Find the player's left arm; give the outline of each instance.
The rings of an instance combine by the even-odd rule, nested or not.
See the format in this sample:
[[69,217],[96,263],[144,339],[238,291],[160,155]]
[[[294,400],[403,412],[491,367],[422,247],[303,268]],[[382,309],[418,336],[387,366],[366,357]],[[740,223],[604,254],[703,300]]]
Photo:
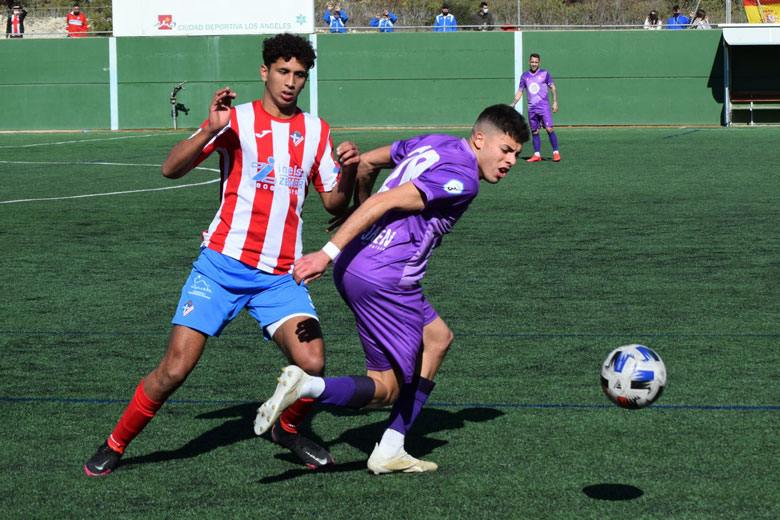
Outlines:
[[371,196],[352,213],[323,249],[306,255],[296,261],[293,268],[293,276],[296,282],[305,284],[319,277],[324,273],[331,262],[344,247],[389,211],[415,212],[424,209],[426,202],[426,198],[413,182],[406,182],[396,187]]
[[557,97],[557,93],[556,89],[555,84],[549,84],[550,88],[552,92],[553,98],[553,112],[557,114],[558,108]]
[[348,141],[342,143],[336,147],[336,151],[337,161],[341,168],[341,173],[339,181],[332,191],[325,192],[321,192],[320,196],[326,210],[333,215],[341,215],[348,209],[353,193],[358,164],[360,161],[360,154],[357,146],[354,142]]

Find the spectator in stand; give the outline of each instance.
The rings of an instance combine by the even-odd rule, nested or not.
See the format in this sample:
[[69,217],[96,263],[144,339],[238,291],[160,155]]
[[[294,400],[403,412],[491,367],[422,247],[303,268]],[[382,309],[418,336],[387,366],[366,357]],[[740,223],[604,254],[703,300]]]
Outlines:
[[325,22],[329,23],[331,33],[346,33],[347,31],[345,24],[348,20],[348,16],[346,12],[342,10],[338,4],[328,4],[323,18]]
[[455,17],[449,11],[449,7],[446,3],[441,6],[441,14],[436,16],[433,31],[436,32],[452,32],[457,31],[457,23]]
[[394,32],[394,25],[397,21],[397,16],[385,9],[381,14],[377,13],[374,19],[370,20],[370,26],[379,28],[379,32],[387,32],[389,33]]
[[690,29],[702,29],[706,30],[711,28],[705,9],[698,9],[695,14],[696,15],[690,14],[693,18]]
[[87,19],[84,13],[80,13],[80,6],[77,4],[73,4],[73,9],[66,17],[68,37],[83,37],[87,36],[88,28]]
[[20,4],[14,4],[12,8],[12,12],[8,14],[8,17],[6,27],[6,38],[23,38],[24,30],[24,20],[27,14],[26,10],[22,8]]
[[644,29],[649,30],[658,30],[662,28],[662,23],[656,10],[651,10],[648,15],[644,22]]
[[478,10],[474,17],[474,30],[485,31],[492,31],[494,28],[494,22],[492,13],[489,11],[487,2],[481,2]]
[[673,5],[673,14],[667,22],[665,29],[686,29],[690,23],[690,19],[681,14],[679,5]]

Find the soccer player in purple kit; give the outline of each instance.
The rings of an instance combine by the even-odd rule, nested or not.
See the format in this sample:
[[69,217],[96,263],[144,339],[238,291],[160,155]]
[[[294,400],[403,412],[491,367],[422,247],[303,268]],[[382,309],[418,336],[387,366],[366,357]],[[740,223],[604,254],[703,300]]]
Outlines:
[[[362,154],[357,173],[357,207],[322,250],[301,257],[294,265],[293,276],[300,283],[307,283],[319,277],[334,259],[334,280],[339,293],[353,312],[366,358],[367,375],[335,378],[312,377],[293,364],[284,368],[273,396],[260,407],[255,422],[255,433],[259,435],[268,429],[287,406],[304,396],[328,404],[358,409],[367,406],[381,407],[393,404],[387,428],[368,460],[368,468],[376,474],[398,472],[415,473],[437,470],[435,463],[414,458],[404,450],[405,437],[434,387],[433,379],[453,338],[452,332],[425,298],[420,283],[432,252],[463,214],[477,194],[480,179],[494,185],[506,176],[529,137],[528,127],[522,115],[507,105],[495,105],[485,109],[478,118],[468,138],[461,139],[447,135],[425,135],[402,141]],[[370,196],[375,180],[381,169],[394,168],[377,193]]]
[[552,92],[553,100],[552,111],[557,113],[558,109],[556,87],[548,71],[539,68],[541,58],[537,53],[530,54],[529,70],[522,74],[517,92],[513,101],[510,106],[514,107],[521,98],[524,90],[528,90],[528,117],[531,129],[534,154],[526,162],[537,162],[542,160],[541,153],[541,138],[539,134],[540,125],[544,127],[548,134],[549,139],[553,149],[553,161],[558,162],[561,158],[558,148],[558,140],[553,128],[553,123],[548,98],[548,87]]

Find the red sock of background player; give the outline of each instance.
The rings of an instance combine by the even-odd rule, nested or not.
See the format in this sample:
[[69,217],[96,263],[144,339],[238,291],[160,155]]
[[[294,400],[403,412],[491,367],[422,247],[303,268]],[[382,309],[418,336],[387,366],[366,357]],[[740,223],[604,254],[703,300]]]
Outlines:
[[314,403],[314,399],[300,399],[295,402],[283,412],[280,418],[281,425],[284,430],[291,433],[298,433],[298,427],[309,413]]
[[131,401],[114,430],[108,438],[109,447],[123,454],[127,446],[145,427],[154,416],[163,403],[154,401],[148,398],[144,390],[142,380],[139,384]]

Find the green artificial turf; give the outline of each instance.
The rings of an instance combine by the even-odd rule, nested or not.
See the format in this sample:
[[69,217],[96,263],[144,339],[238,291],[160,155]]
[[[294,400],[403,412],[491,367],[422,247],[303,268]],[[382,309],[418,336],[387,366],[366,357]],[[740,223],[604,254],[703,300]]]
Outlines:
[[[407,439],[408,452],[437,462],[441,469],[433,474],[373,476],[364,465],[383,429],[388,410],[353,412],[317,406],[311,422],[312,436],[330,448],[338,464],[330,471],[316,473],[301,466],[290,453],[251,433],[255,407],[272,392],[284,359],[272,343],[263,341],[253,320],[243,312],[219,339],[211,339],[197,369],[132,445],[112,476],[87,478],[82,465],[113,428],[139,381],[162,357],[179,292],[219,201],[215,172],[200,169],[175,182],[162,178],[158,166],[183,133],[0,134],[0,266],[5,295],[0,301],[0,506],[4,518],[394,518],[776,518],[780,509],[780,400],[780,329],[780,181],[777,150],[780,128],[661,128],[655,129],[558,129],[563,161],[553,164],[546,136],[542,136],[543,163],[520,163],[497,186],[482,184],[480,195],[433,256],[424,283],[426,295],[455,333],[455,342],[438,375],[436,389]],[[610,405],[599,387],[600,363],[613,348],[626,343],[643,343],[657,350],[668,366],[668,386],[660,401],[646,410],[626,411]],[[365,366],[352,319],[327,275],[309,286],[323,322],[329,375],[361,374]],[[304,209],[306,252],[325,244],[328,217],[314,193]],[[415,131],[336,131],[334,140],[353,139],[363,151],[414,135]],[[202,166],[216,169],[214,157]]]

